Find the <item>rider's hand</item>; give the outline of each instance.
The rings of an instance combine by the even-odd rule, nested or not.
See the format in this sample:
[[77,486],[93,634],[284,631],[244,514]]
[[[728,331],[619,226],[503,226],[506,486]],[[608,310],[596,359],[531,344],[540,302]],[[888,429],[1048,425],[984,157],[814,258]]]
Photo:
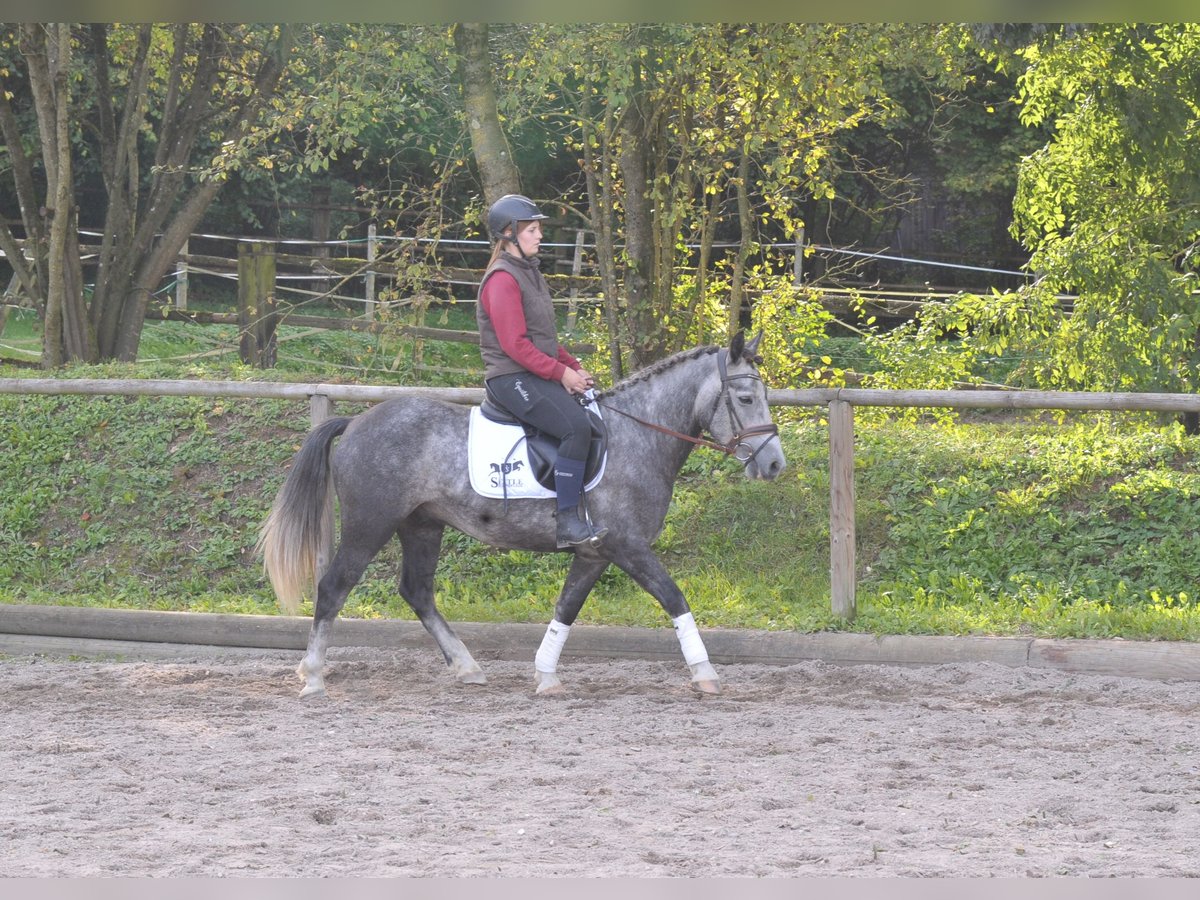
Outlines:
[[592,380],[590,376],[585,373],[566,367],[561,378],[561,382],[566,390],[570,393],[575,394],[581,394],[589,387]]

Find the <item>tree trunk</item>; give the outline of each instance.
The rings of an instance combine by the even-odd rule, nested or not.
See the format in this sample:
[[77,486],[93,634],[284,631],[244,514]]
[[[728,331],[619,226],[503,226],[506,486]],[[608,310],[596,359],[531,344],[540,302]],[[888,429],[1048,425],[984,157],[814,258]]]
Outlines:
[[[106,233],[113,232],[115,249],[110,267],[104,278],[98,281],[93,316],[100,324],[100,356],[128,361],[136,359],[147,308],[156,288],[173,265],[183,245],[221,189],[221,180],[211,177],[188,188],[185,178],[190,159],[213,114],[213,93],[218,84],[226,51],[220,29],[206,24],[196,51],[196,68],[189,79],[186,73],[171,73],[171,85],[191,82],[187,92],[167,105],[177,104],[177,114],[162,123],[157,157],[162,167],[155,172],[131,235],[118,233],[119,216],[105,222]],[[224,130],[224,142],[234,145],[248,135],[261,111],[276,92],[290,53],[290,26],[284,25],[266,48],[252,87],[241,106],[233,109]],[[115,180],[131,193],[128,208],[137,209],[138,183],[119,177]],[[134,103],[136,117],[144,117],[145,97],[127,97],[126,108]],[[181,65],[187,58],[177,52],[173,61]],[[176,88],[171,87],[168,98],[174,98]],[[126,160],[124,165],[135,166],[134,160]]]
[[748,192],[750,160],[748,149],[744,146],[738,162],[738,173],[735,183],[738,211],[740,239],[731,280],[731,293],[729,307],[728,333],[730,338],[741,329],[741,317],[744,304],[744,285],[746,264],[754,244],[754,235],[753,219]]
[[653,182],[662,193],[653,205],[656,222],[653,260],[654,264],[650,278],[652,294],[654,331],[652,339],[646,341],[646,354],[655,359],[663,358],[674,350],[682,349],[683,329],[677,330],[674,342],[667,322],[673,318],[675,280],[674,275],[675,256],[681,228],[679,197],[689,195],[691,177],[685,151],[681,160],[674,164],[675,149],[666,129],[667,117],[659,113],[649,131],[653,136],[650,146],[653,158]]
[[95,361],[95,343],[90,331],[82,298],[82,275],[74,204],[70,128],[70,104],[71,26],[66,24],[27,26],[23,48],[30,60],[30,82],[36,101],[51,223],[48,250],[42,361],[43,368],[55,368],[70,360]]
[[111,86],[108,67],[108,24],[94,24],[90,31],[97,89],[96,101],[101,142],[101,169],[108,201],[98,260],[96,282],[89,318],[98,333],[98,343],[105,358],[113,356],[120,315],[107,314],[113,284],[131,269],[133,257],[144,249],[136,245],[137,222],[136,203],[139,190],[137,133],[144,116],[149,68],[146,64],[151,34],[149,25],[139,28],[137,47],[126,90],[124,106],[119,119],[113,105],[114,92]]
[[126,301],[122,306],[113,357],[125,361],[135,360],[148,306],[154,290],[174,264],[184,243],[198,225],[222,186],[218,182],[210,181],[193,190],[178,213],[173,218],[157,243],[141,255],[134,275],[128,281]]
[[698,315],[702,315],[706,305],[705,301],[712,250],[715,238],[717,213],[720,200],[720,191],[715,191],[711,194],[709,206],[703,213],[700,233],[695,294],[688,306],[687,315],[688,328],[694,328],[702,341],[706,330],[703,324],[697,321]]
[[503,195],[520,192],[520,180],[499,116],[492,68],[488,48],[488,24],[458,23],[453,27],[453,36],[458,58],[458,72],[473,150],[483,184],[485,201],[489,206]]
[[625,295],[628,311],[630,332],[631,366],[635,371],[654,361],[651,349],[657,324],[653,321],[653,299],[650,280],[654,264],[654,217],[651,199],[650,171],[646,145],[647,131],[644,90],[640,66],[635,68],[628,109],[620,124],[621,140],[619,164],[624,184],[625,238]]
[[0,73],[0,134],[3,138],[9,159],[25,234],[25,249],[32,261],[27,264],[14,236],[5,223],[0,222],[0,248],[4,251],[18,278],[25,293],[29,297],[40,317],[44,318],[47,252],[45,231],[38,204],[32,164],[24,149],[21,132],[9,99],[9,91],[2,73]]
[[[69,359],[135,359],[148,302],[222,185],[221,171],[195,174],[214,165],[211,151],[198,151],[203,142],[218,141],[222,148],[237,148],[262,138],[254,132],[284,73],[290,49],[290,26],[280,26],[265,35],[261,51],[233,26],[177,24],[162,45],[172,48],[169,59],[154,55],[156,26],[23,24],[19,27],[20,57],[27,69],[28,84],[0,82],[0,123],[26,232],[25,251],[35,262],[26,267],[14,253],[14,270],[44,319],[45,364],[51,367]],[[106,190],[105,219],[90,308],[84,303],[84,281],[79,249],[71,128],[80,129],[87,151],[97,163]],[[16,96],[36,115],[44,177],[42,189],[24,149]],[[140,138],[154,128],[151,171],[144,173]],[[163,103],[150,117],[151,77],[163,80]],[[86,46],[78,61],[93,68],[71,67],[73,39]],[[0,243],[8,255],[16,243],[8,229],[0,226]],[[241,70],[255,72],[254,79],[231,85]],[[119,27],[120,56],[110,45]],[[119,75],[109,73],[117,58],[122,61]],[[236,160],[221,163],[227,171],[238,165]],[[80,97],[72,108],[71,90]]]
[[614,205],[612,178],[612,136],[615,120],[610,107],[606,107],[605,121],[598,134],[599,158],[593,148],[590,110],[585,110],[582,116],[583,134],[584,169],[592,224],[596,240],[596,256],[604,299],[603,310],[609,341],[611,379],[614,383],[624,377],[619,306],[619,284],[617,276],[615,243],[613,235],[612,212]]

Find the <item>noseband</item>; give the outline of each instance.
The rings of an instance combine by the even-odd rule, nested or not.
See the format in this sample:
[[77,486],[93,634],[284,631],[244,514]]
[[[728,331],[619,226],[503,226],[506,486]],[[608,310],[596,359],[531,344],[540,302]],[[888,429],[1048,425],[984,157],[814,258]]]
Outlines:
[[[745,466],[749,464],[769,442],[769,438],[761,442],[757,449],[752,450],[746,438],[764,435],[778,436],[778,426],[772,422],[760,425],[745,427],[735,409],[729,388],[731,382],[737,379],[751,379],[761,383],[762,379],[756,372],[730,376],[727,371],[727,360],[729,353],[718,353],[718,364],[722,385],[718,405],[722,396],[730,417],[730,423],[736,430],[728,445],[719,448],[731,455]],[[710,418],[709,431],[711,433],[712,420]],[[749,455],[742,455],[749,450]]]
[[601,406],[633,420],[646,427],[688,442],[720,451],[732,456],[746,467],[768,443],[769,439],[762,442],[757,449],[751,450],[747,438],[763,435],[778,436],[778,427],[773,423],[745,427],[737,414],[729,391],[730,383],[737,379],[752,379],[761,382],[761,377],[756,372],[730,376],[727,370],[728,351],[718,353],[718,367],[721,378],[721,391],[708,426],[709,433],[720,401],[724,398],[731,425],[738,429],[727,445],[703,438],[694,437],[642,419],[632,414],[602,402]]

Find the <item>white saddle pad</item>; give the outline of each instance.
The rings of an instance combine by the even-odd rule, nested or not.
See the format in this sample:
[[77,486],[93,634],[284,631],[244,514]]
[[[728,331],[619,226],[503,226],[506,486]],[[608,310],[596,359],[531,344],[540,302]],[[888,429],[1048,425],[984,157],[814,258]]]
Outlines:
[[[524,431],[521,426],[498,423],[486,418],[479,407],[471,409],[468,440],[468,467],[472,488],[481,495],[492,498],[548,498],[556,496],[555,492],[545,488],[535,478],[529,459]],[[601,481],[606,461],[602,460],[595,477],[585,486],[585,490],[591,490]],[[593,403],[588,408],[600,415],[597,406]]]

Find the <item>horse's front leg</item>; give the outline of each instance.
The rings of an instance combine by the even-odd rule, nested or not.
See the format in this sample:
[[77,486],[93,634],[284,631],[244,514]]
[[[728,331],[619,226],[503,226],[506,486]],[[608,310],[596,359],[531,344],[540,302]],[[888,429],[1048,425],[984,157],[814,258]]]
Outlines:
[[427,631],[437,643],[449,668],[461,684],[484,684],[488,681],[480,666],[437,608],[434,593],[434,579],[445,527],[436,523],[426,525],[408,526],[399,532],[403,555],[400,591]]
[[540,695],[551,695],[563,693],[563,688],[557,673],[557,664],[570,629],[594,585],[608,565],[606,560],[581,556],[577,553],[570,568],[555,607],[555,615],[548,628],[535,657],[535,677],[536,693]]
[[686,663],[690,669],[692,686],[703,694],[720,694],[721,688],[719,676],[711,663],[689,606],[681,590],[648,545],[612,549],[614,561],[643,588],[658,600],[671,619]]

